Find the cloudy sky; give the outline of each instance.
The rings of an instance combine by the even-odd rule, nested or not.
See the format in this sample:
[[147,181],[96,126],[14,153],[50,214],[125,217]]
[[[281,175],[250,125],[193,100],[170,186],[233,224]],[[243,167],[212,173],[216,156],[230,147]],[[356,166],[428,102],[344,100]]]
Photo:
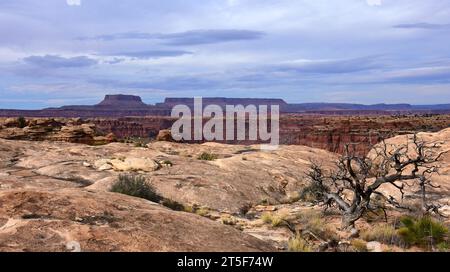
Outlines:
[[290,102],[412,103],[417,104],[450,103],[450,1],[444,0],[206,0],[199,1],[179,0],[155,1],[151,0],[0,0],[0,108],[39,108],[72,104],[94,104],[106,94],[122,93],[139,95],[148,103],[160,102],[165,97],[192,96],[262,97],[283,98]]

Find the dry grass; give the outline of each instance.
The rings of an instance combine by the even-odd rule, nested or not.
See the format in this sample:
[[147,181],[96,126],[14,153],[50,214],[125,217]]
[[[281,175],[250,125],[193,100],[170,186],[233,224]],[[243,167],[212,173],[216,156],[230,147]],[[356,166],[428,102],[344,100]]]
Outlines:
[[374,241],[378,241],[378,242],[390,245],[401,245],[402,243],[402,239],[401,239],[393,225],[385,224],[381,224],[383,225],[377,225],[365,230],[361,232],[360,237],[364,240],[369,242]]
[[359,239],[355,239],[351,241],[351,243],[352,247],[358,252],[368,252],[367,246],[367,242],[363,240]]
[[312,246],[310,246],[306,240],[299,236],[297,236],[297,237],[288,241],[288,250],[292,252],[312,252],[313,250]]
[[282,214],[276,215],[269,213],[264,213],[261,218],[264,223],[269,224],[273,227],[277,227],[281,226],[286,219],[287,219],[287,215],[286,214]]
[[200,208],[195,211],[195,212],[197,215],[205,217],[206,216],[209,214],[209,209],[205,208]]
[[305,211],[298,215],[298,219],[301,225],[302,225],[302,229],[307,230],[313,233],[323,239],[326,240],[336,239],[339,240],[336,233],[329,224],[326,223],[324,219],[324,215],[318,211],[310,210],[312,211]]
[[233,217],[229,216],[222,216],[221,218],[221,222],[225,225],[235,226],[237,224],[237,220]]

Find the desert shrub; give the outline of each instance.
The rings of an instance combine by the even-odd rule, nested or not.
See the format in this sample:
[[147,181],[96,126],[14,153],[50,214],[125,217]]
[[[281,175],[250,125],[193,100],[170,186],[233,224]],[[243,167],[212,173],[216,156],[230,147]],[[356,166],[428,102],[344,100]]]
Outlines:
[[430,246],[439,244],[445,242],[446,234],[448,233],[448,229],[445,225],[440,222],[435,220],[429,216],[424,216],[420,218],[416,218],[409,216],[404,216],[400,221],[403,226],[398,231],[398,233],[407,245],[415,245],[423,247],[430,245]]
[[322,193],[321,195],[322,190],[319,185],[315,183],[312,183],[302,189],[299,194],[299,200],[305,201],[308,202],[315,202],[320,201],[321,197],[322,199]]
[[237,224],[237,220],[234,218],[230,216],[222,216],[221,218],[221,222],[225,225],[229,225],[233,226]]
[[351,241],[351,243],[352,247],[358,252],[367,252],[368,250],[367,246],[367,242],[363,240],[359,239],[355,239]]
[[161,204],[166,207],[175,211],[185,211],[186,209],[184,205],[176,201],[166,198],[161,201]]
[[136,175],[131,175],[125,174],[119,176],[118,181],[111,187],[111,192],[119,193],[135,197],[146,199],[157,203],[161,201],[162,197],[157,193],[153,186],[147,183],[144,177]]
[[17,120],[19,128],[25,128],[27,125],[26,119],[23,117],[19,117]]
[[147,147],[147,144],[146,144],[142,142],[136,142],[135,144],[134,142],[134,147]]
[[209,161],[213,161],[217,159],[218,159],[218,155],[206,152],[202,153],[198,158],[200,160]]
[[250,203],[246,203],[242,205],[239,209],[239,214],[243,216],[244,216],[251,210],[252,206],[252,204]]
[[290,239],[288,242],[288,250],[292,252],[312,252],[313,250],[306,240],[299,236],[298,236],[293,239]]
[[402,240],[400,236],[398,235],[397,231],[394,227],[394,226],[386,224],[382,224],[384,225],[378,225],[365,230],[361,232],[360,237],[364,240],[369,242],[374,241],[375,241],[386,244],[395,245],[401,245]]
[[439,252],[449,252],[450,250],[450,246],[449,242],[445,241],[447,242],[442,242],[438,244],[437,245],[436,247]]

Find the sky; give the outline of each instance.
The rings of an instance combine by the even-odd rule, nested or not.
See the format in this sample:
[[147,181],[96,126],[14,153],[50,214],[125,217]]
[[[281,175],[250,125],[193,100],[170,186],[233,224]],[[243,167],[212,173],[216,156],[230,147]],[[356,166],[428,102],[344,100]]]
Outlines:
[[206,0],[199,1],[179,0],[155,1],[151,0],[0,0],[0,108],[34,109],[59,106],[98,103],[105,94],[129,94],[140,95],[146,103],[160,102],[166,97],[218,96],[225,97],[282,98],[291,103],[321,102],[437,104],[450,102],[450,1],[444,0]]

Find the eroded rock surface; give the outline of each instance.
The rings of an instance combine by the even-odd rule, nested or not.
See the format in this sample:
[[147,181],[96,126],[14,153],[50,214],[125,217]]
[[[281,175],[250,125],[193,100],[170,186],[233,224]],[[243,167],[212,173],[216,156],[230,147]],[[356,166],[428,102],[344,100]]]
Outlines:
[[[333,153],[304,147],[283,147],[276,151],[267,152],[259,150],[257,146],[241,146],[214,144],[191,145],[163,142],[152,143],[146,148],[138,148],[128,144],[114,143],[103,146],[91,146],[61,142],[37,142],[0,140],[0,251],[56,251],[77,250],[77,244],[84,251],[242,251],[277,250],[272,245],[234,228],[192,213],[176,212],[153,202],[108,192],[120,174],[131,171],[146,177],[161,195],[187,206],[206,207],[220,219],[221,214],[239,214],[244,206],[256,205],[261,202],[280,203],[297,191],[305,184],[303,171],[309,167],[309,159],[320,160],[325,163],[324,157],[333,158]],[[217,155],[218,159],[213,161],[203,161],[198,158],[204,152]]]
[[265,251],[276,250],[266,243],[243,233],[231,227],[222,225],[199,216],[187,213],[175,212],[145,200],[104,192],[91,192],[87,190],[70,189],[60,190],[9,190],[0,192],[0,251],[135,251]]

